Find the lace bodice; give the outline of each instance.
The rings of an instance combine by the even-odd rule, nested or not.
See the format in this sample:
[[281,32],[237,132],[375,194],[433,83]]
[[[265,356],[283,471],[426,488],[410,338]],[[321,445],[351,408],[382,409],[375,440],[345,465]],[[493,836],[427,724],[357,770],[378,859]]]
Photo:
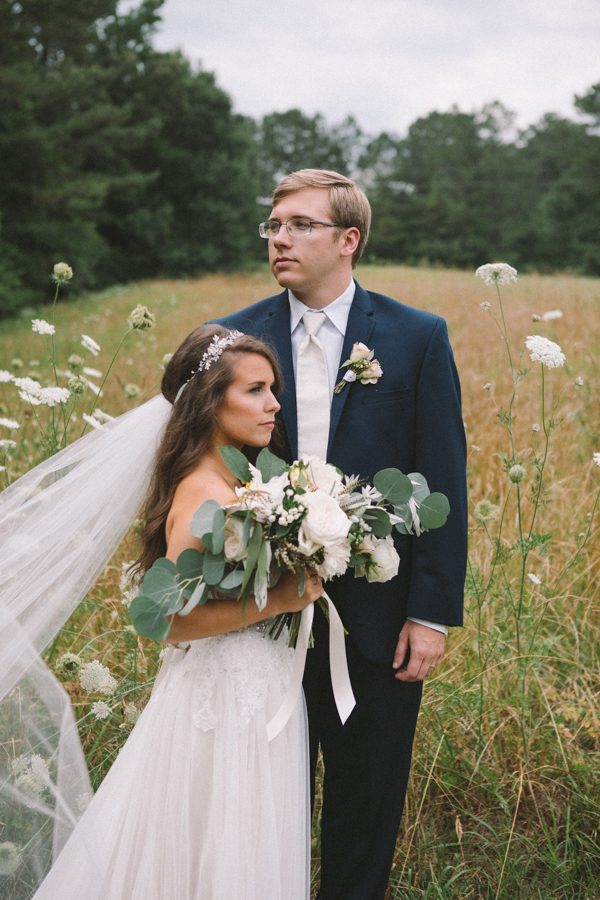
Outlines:
[[194,725],[204,731],[210,731],[215,727],[217,714],[215,702],[215,689],[218,683],[226,680],[232,693],[240,728],[244,728],[265,705],[269,685],[278,684],[285,690],[289,680],[294,651],[287,646],[285,634],[275,641],[266,635],[264,625],[259,625],[218,636],[191,641],[188,649],[167,648],[154,690],[171,691],[174,685],[169,675],[176,670],[194,680],[194,705],[191,712]]

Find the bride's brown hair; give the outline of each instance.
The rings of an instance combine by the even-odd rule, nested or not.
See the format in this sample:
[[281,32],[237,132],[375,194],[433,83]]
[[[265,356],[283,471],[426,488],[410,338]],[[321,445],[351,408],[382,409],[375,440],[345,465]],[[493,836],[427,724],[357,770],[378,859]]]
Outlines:
[[[130,571],[141,574],[149,568],[157,558],[165,555],[167,548],[165,526],[177,486],[196,466],[201,458],[211,447],[216,416],[227,390],[234,378],[234,364],[241,354],[254,353],[263,356],[271,365],[274,375],[274,394],[280,393],[282,385],[280,367],[273,351],[263,342],[249,335],[243,335],[235,340],[206,371],[197,372],[198,364],[215,336],[228,336],[229,330],[217,325],[206,325],[196,329],[188,335],[173,355],[165,370],[161,385],[162,393],[174,406],[158,448],[152,478],[141,511],[141,517],[144,524],[142,534],[142,551]],[[188,382],[178,398],[179,389],[187,382]]]

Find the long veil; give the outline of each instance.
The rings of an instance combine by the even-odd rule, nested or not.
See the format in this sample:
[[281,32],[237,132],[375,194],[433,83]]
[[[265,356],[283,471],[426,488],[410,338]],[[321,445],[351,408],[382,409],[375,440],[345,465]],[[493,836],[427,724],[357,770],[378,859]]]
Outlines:
[[106,566],[134,518],[148,485],[158,443],[173,406],[160,394],[148,402],[95,430],[33,469],[0,494],[0,897],[5,898],[30,898],[67,839],[92,791],[69,697],[40,656]]

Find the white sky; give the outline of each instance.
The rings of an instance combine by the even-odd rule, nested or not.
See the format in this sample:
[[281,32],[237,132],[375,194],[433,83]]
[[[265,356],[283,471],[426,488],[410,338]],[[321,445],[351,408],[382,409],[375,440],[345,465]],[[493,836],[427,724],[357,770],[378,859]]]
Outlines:
[[306,114],[323,113],[329,124],[336,124],[351,113],[365,131],[373,135],[385,130],[401,134],[419,116],[457,104],[464,111],[470,112],[496,99],[517,113],[517,125],[524,127],[538,120],[547,111],[575,117],[571,99],[600,79],[600,3],[596,0],[286,0],[166,0],[162,10],[163,21],[154,43],[159,50],[180,48],[192,63],[215,73],[217,83],[232,97],[235,110],[254,117],[299,106]]

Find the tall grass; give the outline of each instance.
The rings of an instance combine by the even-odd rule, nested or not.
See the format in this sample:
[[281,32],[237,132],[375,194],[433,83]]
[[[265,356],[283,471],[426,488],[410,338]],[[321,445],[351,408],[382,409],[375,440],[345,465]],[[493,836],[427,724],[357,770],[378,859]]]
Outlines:
[[[465,627],[451,634],[444,666],[426,685],[409,792],[389,890],[389,900],[422,898],[599,898],[598,778],[600,741],[598,703],[599,575],[596,504],[600,470],[592,464],[592,452],[600,450],[600,425],[597,413],[600,282],[571,276],[526,276],[503,290],[505,337],[479,303],[489,301],[498,315],[495,291],[465,272],[366,266],[357,274],[363,285],[446,317],[461,377],[469,453],[470,508],[489,500],[471,520]],[[245,305],[275,291],[267,270],[250,275],[214,276],[192,281],[155,281],[112,290],[57,308],[54,344],[58,361],[77,350],[81,332],[91,334],[104,349],[90,364],[105,371],[126,326],[127,315],[138,302],[149,306],[159,319],[150,334],[132,334],[105,388],[101,409],[115,415],[157,392],[161,374],[160,361],[195,324]],[[158,648],[137,638],[128,627],[119,586],[120,562],[135,555],[135,529],[120,552],[47,653],[52,664],[67,650],[104,662],[119,681],[108,720],[98,721],[90,711],[93,698],[81,691],[75,678],[69,683],[95,785],[99,784],[131,726],[124,704],[143,705],[158,663]],[[6,462],[6,478],[15,478],[42,454],[34,423],[11,385],[0,384],[0,415],[19,419],[18,445]],[[9,369],[13,357],[22,360],[21,372],[37,372],[45,365],[42,336],[31,334],[29,320],[2,324],[0,331],[0,367]],[[541,371],[522,350],[526,334],[541,333],[559,343],[568,359],[564,368],[544,371],[544,411],[541,407]],[[512,482],[506,470],[517,459],[527,472],[522,482]],[[533,323],[532,316],[559,308],[564,317]],[[140,388],[140,397],[128,398],[124,388],[132,382]],[[512,351],[513,368],[507,364],[507,340]]]

